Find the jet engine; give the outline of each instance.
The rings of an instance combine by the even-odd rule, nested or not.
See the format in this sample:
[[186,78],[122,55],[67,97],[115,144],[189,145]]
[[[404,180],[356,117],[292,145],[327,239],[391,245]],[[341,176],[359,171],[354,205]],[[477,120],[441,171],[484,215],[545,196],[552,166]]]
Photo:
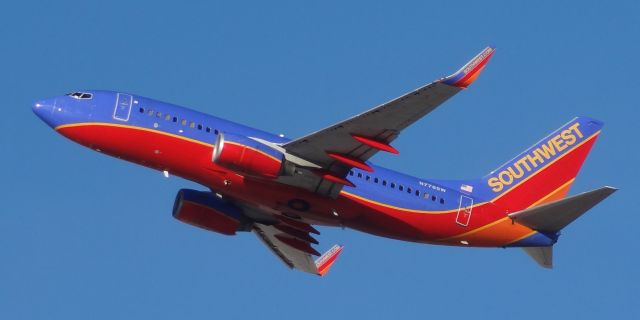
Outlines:
[[225,133],[219,132],[212,157],[212,161],[221,166],[237,171],[241,173],[264,178],[274,179],[282,175],[288,175],[293,168],[293,165],[287,162],[283,153],[267,145],[245,136],[229,133]]
[[181,189],[177,194],[173,209],[173,216],[177,219],[188,224],[207,230],[216,232],[227,235],[234,235],[238,231],[245,231],[250,230],[250,220],[244,216],[240,208],[219,198],[210,192],[205,192],[188,189]]

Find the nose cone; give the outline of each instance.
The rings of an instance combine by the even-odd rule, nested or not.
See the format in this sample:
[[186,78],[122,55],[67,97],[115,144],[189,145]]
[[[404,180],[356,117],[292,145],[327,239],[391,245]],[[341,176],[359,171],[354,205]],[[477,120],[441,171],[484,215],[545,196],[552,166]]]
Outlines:
[[50,126],[53,126],[53,113],[55,105],[55,99],[46,99],[44,100],[40,100],[35,102],[32,107],[33,112],[42,120]]

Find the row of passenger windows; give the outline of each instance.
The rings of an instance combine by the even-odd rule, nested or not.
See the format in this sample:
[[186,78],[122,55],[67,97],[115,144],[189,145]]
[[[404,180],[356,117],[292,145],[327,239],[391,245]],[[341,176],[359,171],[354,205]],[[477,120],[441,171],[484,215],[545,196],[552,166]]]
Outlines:
[[[218,130],[213,128],[213,130],[209,127],[201,124],[197,124],[193,121],[189,121],[186,119],[181,119],[180,122],[181,125],[186,126],[188,125],[191,128],[197,128],[199,131],[204,129],[207,133],[214,132],[214,134],[218,134]],[[163,115],[163,113],[159,111],[155,111],[150,109],[146,110],[146,114],[151,117],[155,116],[160,119],[164,118],[164,120],[173,122],[178,124],[178,117],[172,116],[169,114]],[[145,113],[145,108],[139,107],[139,112],[143,114]]]
[[[359,178],[363,178],[367,181],[372,181],[377,184],[381,183],[383,187],[388,185],[393,189],[395,189],[397,185],[399,191],[404,191],[405,189],[408,194],[415,194],[415,196],[420,196],[420,191],[418,190],[413,191],[411,187],[405,187],[399,184],[398,185],[394,182],[387,183],[387,180],[380,180],[379,178],[375,177],[372,178],[370,175],[363,175],[362,173],[358,173],[357,176]],[[154,115],[158,118],[163,118],[167,121],[171,121],[178,124],[178,117],[167,114],[163,116],[162,112],[149,109],[146,112],[148,116],[154,116]],[[190,122],[186,119],[181,119],[180,123],[185,127],[188,123],[190,128],[196,128],[199,130],[204,130],[209,134],[212,130],[209,126],[205,127],[192,121]],[[431,199],[431,201],[435,202],[438,200],[438,196],[432,195],[426,192],[423,192],[423,199]],[[143,114],[145,113],[145,109],[141,106],[138,111]],[[439,198],[439,204],[444,204],[444,198]],[[354,177],[354,172],[350,170],[349,175]],[[218,134],[218,129],[213,129],[214,134]]]
[[[380,179],[376,177],[372,177],[369,175],[364,175],[361,173],[357,173],[357,177],[362,179],[363,177],[365,181],[372,182],[377,184],[379,183],[383,186],[388,186],[393,189],[397,187],[399,191],[405,191],[409,194],[412,194],[419,197],[421,194],[420,190],[414,190],[410,187],[406,187],[400,184],[396,184],[395,182],[387,182],[386,180]],[[422,192],[422,197],[425,199],[430,200],[434,202],[438,202],[443,205],[445,202],[444,198],[440,198],[435,195],[430,194],[427,192]],[[349,175],[354,177],[354,172],[350,170]]]

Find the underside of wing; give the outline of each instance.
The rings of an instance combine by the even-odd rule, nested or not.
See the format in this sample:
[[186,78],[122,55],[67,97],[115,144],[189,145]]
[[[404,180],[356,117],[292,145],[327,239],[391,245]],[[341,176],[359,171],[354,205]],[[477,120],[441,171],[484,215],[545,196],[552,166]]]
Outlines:
[[[253,231],[276,256],[289,267],[310,273],[322,276],[327,273],[342,250],[342,246],[335,245],[322,256],[311,246],[319,243],[312,235],[317,235],[321,233],[311,225],[301,218],[296,220],[286,217],[276,210],[255,207],[246,202],[236,199],[225,197],[217,193],[187,189],[182,189],[177,194],[173,210],[173,217],[185,223],[206,230],[232,236],[239,232]],[[314,260],[317,255],[321,257]]]

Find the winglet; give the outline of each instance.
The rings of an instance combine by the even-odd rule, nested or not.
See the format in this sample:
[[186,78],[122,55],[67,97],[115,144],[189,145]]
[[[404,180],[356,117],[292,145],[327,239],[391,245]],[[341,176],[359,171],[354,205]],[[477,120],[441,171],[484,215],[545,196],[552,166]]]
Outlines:
[[495,47],[489,46],[477,55],[470,61],[455,73],[451,75],[444,78],[442,82],[446,84],[464,89],[473,83],[483,69],[485,65],[491,57],[495,51]]
[[316,266],[318,273],[318,275],[323,276],[327,273],[341,252],[344,247],[339,245],[335,245],[331,248],[315,261]]

